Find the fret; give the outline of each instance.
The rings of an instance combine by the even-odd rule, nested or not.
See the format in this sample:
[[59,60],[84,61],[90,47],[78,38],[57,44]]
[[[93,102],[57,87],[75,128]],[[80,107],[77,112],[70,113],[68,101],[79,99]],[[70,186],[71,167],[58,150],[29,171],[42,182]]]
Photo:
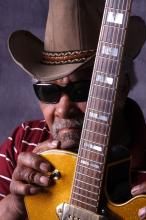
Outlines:
[[105,8],[105,15],[103,23],[103,27],[104,25],[108,25],[110,29],[111,25],[115,27],[119,27],[119,30],[120,28],[125,29],[126,24],[127,24],[129,13],[127,13],[127,11],[120,10],[114,9],[116,10],[112,9],[107,8],[106,10]]
[[99,154],[96,152],[90,152],[89,150],[82,148],[80,152],[79,151],[79,157],[81,157],[80,155],[82,155],[82,159],[83,158],[85,158],[92,161],[98,161],[98,163],[103,163],[104,161],[104,157],[100,154]]
[[[94,78],[95,78],[95,83],[96,83],[98,84],[96,85],[101,85],[101,86],[105,85],[109,87],[109,88],[113,88],[115,84],[116,78],[115,78],[112,76],[98,73]],[[95,85],[97,84],[93,84]]]
[[118,56],[119,52],[119,48],[118,47],[114,47],[111,45],[104,42],[103,44],[102,42],[100,54],[103,56],[105,56],[118,57],[119,55]]
[[106,123],[110,123],[110,117],[109,113],[108,113],[104,111],[102,112],[103,111],[98,112],[96,111],[95,113],[95,110],[90,108],[88,108],[88,112],[87,113],[88,119],[96,120],[98,122],[102,121],[102,122]]
[[[100,169],[103,164],[103,162],[99,161],[97,161],[99,155],[93,155],[97,158],[93,159],[89,153],[88,156],[88,157],[81,156],[79,153],[79,156],[78,156],[80,160],[78,162],[82,164],[82,160],[84,165],[84,161],[86,166],[87,164],[90,168],[90,166],[94,167],[98,169]],[[103,157],[102,159],[104,159]]]
[[[107,112],[105,113],[110,114],[112,112],[113,106],[111,101],[105,100],[101,100],[97,98],[91,97],[89,97],[89,110],[92,109],[92,111],[97,112],[96,109],[97,109],[101,112]],[[105,117],[101,118],[98,114],[98,116],[90,114],[88,115],[96,118],[97,116],[97,119],[100,119],[104,121],[108,121],[107,118],[108,117]]]
[[[76,187],[74,189],[74,194],[84,196],[82,197],[88,198],[92,201],[96,201],[97,203],[98,192],[92,192],[79,187],[80,188]],[[73,196],[74,198],[74,195]]]
[[92,132],[93,134],[97,134],[102,136],[106,138],[108,135],[103,133],[99,133],[93,129],[89,128],[91,129],[84,129],[86,128],[82,129],[86,132]]
[[[77,190],[75,189],[80,190],[93,194],[97,196],[97,193],[95,191],[91,191],[87,189],[81,187],[75,186],[74,185],[74,189]],[[80,191],[78,191],[78,192],[79,192]]]
[[[77,180],[75,178],[75,185],[73,187],[73,191],[70,202],[71,202],[71,204],[79,206],[83,208],[85,208],[89,210],[89,208],[94,207],[95,207],[95,205],[93,201],[88,200],[88,204],[85,200],[85,198],[83,202],[83,203],[88,205],[90,207],[83,207],[82,204],[78,203],[79,204],[75,203],[75,199],[76,201],[77,202],[82,201],[80,195],[80,193],[76,194],[73,193],[76,192],[76,186],[78,187],[82,187],[87,191],[88,189],[88,195],[90,191],[91,192],[95,192],[96,194],[96,204],[99,198],[99,187],[97,187],[97,186],[83,181]],[[86,195],[87,200],[89,198],[89,194],[88,197],[85,193],[84,196]],[[90,196],[91,198],[93,197],[91,196]],[[94,211],[96,210],[91,210]],[[91,205],[90,203],[91,201]]]
[[92,184],[85,182],[87,181],[83,181],[79,179],[75,179],[75,185],[72,187],[77,186],[82,187],[80,186],[85,187],[83,188],[87,190],[88,189],[91,191],[97,192],[99,190],[100,186],[101,186],[101,181],[99,182],[100,184],[96,185],[94,185],[91,183]]
[[91,152],[98,152],[98,154],[103,155],[104,149],[104,147],[96,144],[97,143],[88,142],[90,141],[84,142],[83,139],[81,139],[81,144],[83,149],[87,149]]
[[[89,116],[87,119],[94,121],[95,121],[94,118],[95,120],[96,118],[96,122],[104,123],[108,124],[106,123],[110,122],[111,116],[110,118],[110,113],[104,110],[107,110],[105,109],[98,111],[96,106],[96,109],[95,106],[92,104],[94,108],[91,108],[91,106],[87,108],[88,112],[87,112]],[[92,114],[91,112],[93,112],[93,116]],[[95,116],[94,114],[95,112]]]
[[[119,68],[119,62],[116,60],[110,59],[106,59],[108,58],[98,56],[98,58],[96,62],[95,63],[94,73],[93,77],[96,77],[95,76],[95,72],[99,73],[100,75],[101,73],[107,75],[115,76],[115,72],[116,74]],[[95,78],[93,78],[94,81]]]
[[102,29],[101,36],[103,42],[107,43],[111,43],[117,45],[121,45],[122,41],[125,36],[126,32],[125,29],[121,29],[114,26],[110,26],[110,27],[106,25],[104,25]]
[[75,205],[88,210],[96,213],[97,211],[97,205],[95,204],[90,203],[92,204],[90,204],[84,201],[80,200],[76,198],[71,198],[71,204],[74,205]]
[[114,60],[120,60],[122,55],[121,50],[122,50],[122,46],[117,45],[113,45],[109,43],[105,43],[100,41],[99,44],[99,50],[97,54],[98,56],[108,58],[112,58]]
[[[100,180],[102,179],[100,179],[95,176],[94,177],[94,172],[95,174],[97,173],[93,171],[93,173],[92,171],[93,175],[88,175],[80,172],[79,171],[75,172],[78,174],[80,180],[81,178],[82,180],[81,176],[85,176],[85,179],[87,177],[91,179],[92,180],[93,179]],[[91,174],[91,172],[89,173]],[[85,168],[85,170],[86,170],[86,169]]]
[[[95,179],[93,175],[92,177],[86,174],[83,174],[83,170],[79,171],[81,172],[77,171],[76,176],[75,175],[76,180],[79,180],[83,182],[79,184],[81,185],[79,186],[83,185],[84,181],[85,182],[91,185],[96,186],[96,192],[100,187],[100,186],[102,175],[101,173],[98,173],[98,175],[96,174]],[[92,171],[92,173],[96,173],[94,172]]]
[[106,75],[106,74],[95,72],[93,78],[94,82],[95,83],[91,82],[91,88],[89,94],[90,98],[91,97],[97,98],[102,100],[113,101],[113,99],[115,95],[115,90],[117,87],[118,77],[116,76]]
[[[72,193],[75,195],[73,195],[75,199],[77,194],[77,198],[82,198],[89,202],[89,203],[96,202],[97,202],[97,194],[95,199],[94,197],[93,199],[93,195],[92,197],[90,193],[90,198],[89,195],[86,195],[86,196],[81,193],[82,192],[78,193],[75,191]],[[87,197],[88,197],[88,198],[87,199]]]
[[89,167],[89,165],[87,166],[86,164],[82,164],[79,162],[78,161],[78,165],[81,170],[83,168],[88,169],[88,172],[93,171],[99,172],[99,170],[97,170],[97,168],[92,167],[94,166],[90,167],[92,166]]
[[126,10],[130,10],[130,5],[129,1],[125,0],[108,0],[107,2],[106,0],[105,7],[107,7],[117,9]]
[[99,98],[110,101],[113,101],[115,95],[115,91],[114,89],[103,85],[93,84],[91,82],[92,87],[91,91],[92,97],[96,98],[100,99]]
[[81,141],[89,142],[90,143],[95,144],[102,147],[105,147],[105,145],[101,143],[101,144],[96,142],[90,141],[89,140],[82,137],[81,136]]
[[84,166],[84,167],[88,167],[88,168],[92,169],[92,168],[96,170],[100,170],[100,169],[102,166],[100,164],[93,161],[82,158],[78,157],[81,159],[77,162],[80,164]]
[[109,125],[105,124],[99,123],[98,122],[87,119],[85,123],[84,124],[84,129],[91,130],[91,131],[95,131],[100,134],[102,133],[105,134],[109,134],[109,129],[110,129]]
[[107,15],[106,22],[112,23],[116,25],[121,25],[119,26],[123,25],[124,17],[124,13],[119,12],[114,10],[113,11],[111,10],[109,11],[107,11]]
[[89,140],[82,137],[81,136],[81,141],[92,143],[94,145],[100,146],[104,148],[107,147],[105,145],[101,143],[101,144],[96,141],[97,142],[91,141],[89,141]]
[[101,144],[106,145],[107,144],[107,140],[108,138],[101,135],[97,134],[94,133],[94,134],[91,132],[86,132],[84,129],[82,133],[82,137],[83,139],[87,138],[89,141],[97,143],[96,142],[98,142],[98,144]]
[[[88,118],[95,118],[95,119],[103,121],[108,122],[109,118],[109,115],[105,115],[111,113],[113,108],[113,106],[111,102],[106,100],[100,100],[96,98],[93,97],[89,97],[88,102],[89,100],[89,104],[88,107],[89,113]],[[98,111],[95,110],[98,109]]]
[[[96,123],[100,125],[104,125],[102,126],[106,125],[104,126],[110,126],[110,123],[108,123],[104,121],[100,121],[93,119],[95,118],[89,119],[91,118],[86,118],[84,125],[88,122],[90,121],[91,122]],[[98,112],[100,113],[104,113],[107,117],[110,116],[108,113],[102,112]],[[90,108],[87,110],[92,110],[94,109],[90,109]]]
[[[107,95],[105,91],[104,90],[104,89],[101,89],[100,91],[100,86],[97,86],[97,88],[94,87],[93,92],[91,90],[92,95],[91,97],[89,93],[89,97],[91,98],[92,100],[92,98],[98,101],[103,101],[111,103],[114,99],[115,93],[113,93],[113,91],[111,89],[107,88],[105,89],[109,94]],[[98,92],[99,90],[99,93],[96,97],[96,92]],[[110,95],[110,90],[111,90],[111,94]],[[92,108],[91,105],[90,107]]]

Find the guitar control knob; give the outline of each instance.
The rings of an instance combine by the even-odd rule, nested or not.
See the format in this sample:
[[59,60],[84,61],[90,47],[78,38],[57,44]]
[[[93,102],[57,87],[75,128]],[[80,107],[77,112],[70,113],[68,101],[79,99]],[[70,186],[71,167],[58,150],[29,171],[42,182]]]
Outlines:
[[61,173],[56,169],[51,173],[51,177],[55,180],[57,180],[61,178]]

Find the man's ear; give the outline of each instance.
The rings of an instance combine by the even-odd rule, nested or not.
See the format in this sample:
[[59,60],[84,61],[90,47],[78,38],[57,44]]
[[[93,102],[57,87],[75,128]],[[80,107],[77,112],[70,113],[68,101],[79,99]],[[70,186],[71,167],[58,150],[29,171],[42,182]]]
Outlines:
[[125,56],[131,57],[133,60],[138,55],[144,44],[146,39],[146,26],[144,21],[141,17],[137,16],[131,16],[129,19],[129,23],[126,37],[125,48],[124,50]]

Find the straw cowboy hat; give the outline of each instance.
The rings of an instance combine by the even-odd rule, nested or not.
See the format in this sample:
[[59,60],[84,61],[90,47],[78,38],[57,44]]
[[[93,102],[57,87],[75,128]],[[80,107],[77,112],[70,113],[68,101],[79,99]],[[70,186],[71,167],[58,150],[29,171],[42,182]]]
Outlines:
[[[29,32],[24,30],[16,31],[9,36],[9,50],[15,62],[31,76],[36,79],[45,82],[61,78],[72,73],[79,68],[84,68],[88,66],[93,65],[94,61],[100,27],[103,8],[103,0],[99,5],[97,0],[49,0],[49,9],[44,42]],[[144,21],[139,17],[132,16],[130,19],[126,43],[125,50],[125,55],[134,58],[138,53],[144,44],[146,37],[146,29]]]

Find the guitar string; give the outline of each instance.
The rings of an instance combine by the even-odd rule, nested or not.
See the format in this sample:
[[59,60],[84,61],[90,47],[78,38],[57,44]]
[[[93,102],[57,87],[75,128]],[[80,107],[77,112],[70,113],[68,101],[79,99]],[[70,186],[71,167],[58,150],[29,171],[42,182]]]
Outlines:
[[[110,73],[114,73],[113,72],[113,67],[114,65],[113,66],[114,62],[111,62],[109,59],[108,61],[108,66],[107,64],[108,68],[107,69],[108,69],[112,72],[110,72],[109,71],[110,75],[114,75]],[[114,26],[113,30],[114,28],[113,32],[112,37],[110,35],[110,39],[116,38],[115,37],[116,28]],[[105,100],[107,100],[108,94],[108,92],[110,91],[110,88],[108,88],[109,91],[108,90],[107,93],[106,99],[104,96]],[[108,30],[107,28],[106,39],[108,39]],[[119,32],[117,35],[116,43],[117,45],[118,39]],[[112,68],[110,68],[109,69],[109,65],[111,67],[111,63],[112,63]],[[107,73],[109,72],[108,71],[105,72]],[[114,4],[114,2],[111,3]],[[119,8],[118,6],[117,8]],[[114,8],[114,5],[113,6]],[[115,42],[115,39],[114,40]]]
[[[90,104],[92,100],[90,96],[89,100],[89,104],[91,107],[91,104]],[[90,137],[87,137],[87,141],[89,138]],[[93,85],[92,88],[94,88]],[[96,107],[92,108],[95,109],[95,108]],[[88,133],[87,133],[88,135],[90,134]],[[93,92],[93,91],[92,90],[92,92]],[[87,125],[86,126],[87,128]],[[89,128],[89,130],[90,130],[90,129]],[[90,157],[90,156],[89,155],[89,157]],[[88,171],[87,172],[88,174]],[[92,184],[93,186],[93,183]]]
[[[96,100],[94,103],[94,107],[92,107],[94,110],[95,108]],[[94,85],[93,84],[93,88],[92,91],[94,89]],[[90,103],[92,100],[90,97],[90,99]],[[91,154],[89,157],[90,158],[91,157],[92,158]],[[99,61],[98,60],[98,62],[99,62]],[[100,86],[100,83],[99,84]],[[93,94],[93,91],[92,92]],[[102,94],[102,93],[101,92],[101,94]],[[92,104],[90,104],[90,105],[91,105]],[[89,128],[89,130],[90,130],[90,129]]]
[[[107,69],[109,69],[110,63],[109,65],[110,61],[108,59]],[[108,37],[108,28],[107,30],[106,37],[105,38],[107,39]],[[104,94],[104,99],[107,100],[107,96],[105,99],[105,92]],[[113,35],[114,37],[114,32],[116,31],[113,31]],[[100,93],[102,94],[101,97],[103,94],[103,92]],[[108,71],[104,72],[107,73],[108,73]],[[106,39],[105,42],[107,42],[107,41]],[[111,35],[110,38],[111,40]],[[106,73],[105,76],[107,75]],[[108,93],[109,91],[106,92]],[[106,105],[105,108],[106,110]],[[106,89],[108,90],[110,89]],[[105,110],[104,112],[106,112]],[[104,29],[104,26],[103,27]],[[104,35],[103,34],[103,36],[104,36]],[[102,38],[103,38],[103,37],[102,36]],[[104,89],[103,88],[103,90],[104,90]],[[99,101],[99,103],[100,103],[100,102]],[[106,104],[106,103],[105,102],[105,104]]]

